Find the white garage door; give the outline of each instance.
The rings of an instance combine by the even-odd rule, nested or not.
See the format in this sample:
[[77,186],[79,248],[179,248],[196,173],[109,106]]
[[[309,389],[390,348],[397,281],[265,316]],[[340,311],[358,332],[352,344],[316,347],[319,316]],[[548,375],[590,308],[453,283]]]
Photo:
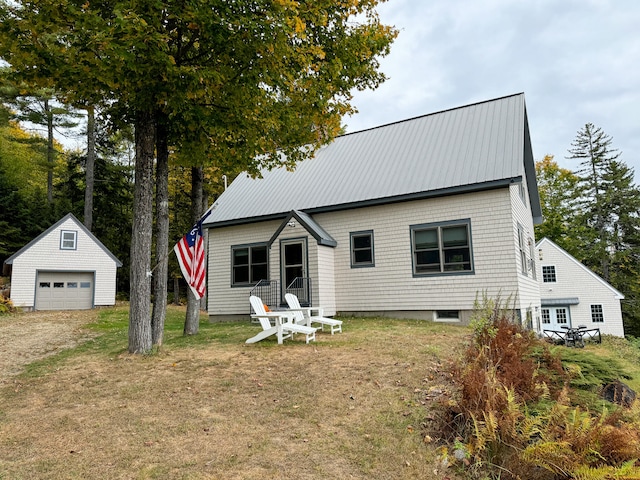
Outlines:
[[90,272],[39,272],[36,285],[36,297],[35,306],[36,310],[70,310],[91,309],[93,305],[94,283],[94,273]]

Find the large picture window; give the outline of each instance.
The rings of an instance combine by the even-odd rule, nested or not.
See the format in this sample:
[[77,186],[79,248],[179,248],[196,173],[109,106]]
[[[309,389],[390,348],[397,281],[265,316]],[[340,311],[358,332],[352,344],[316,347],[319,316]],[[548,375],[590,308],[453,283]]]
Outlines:
[[413,263],[414,275],[427,275],[447,273],[468,273],[473,271],[471,247],[470,226],[469,220],[458,221],[435,224],[419,225],[411,226],[411,236],[413,255]]
[[353,232],[350,234],[351,244],[351,268],[364,267],[374,267],[373,231],[364,231],[360,232]]
[[258,245],[236,246],[232,247],[232,285],[241,286],[252,285],[263,279],[268,279],[268,275],[267,246],[263,244]]

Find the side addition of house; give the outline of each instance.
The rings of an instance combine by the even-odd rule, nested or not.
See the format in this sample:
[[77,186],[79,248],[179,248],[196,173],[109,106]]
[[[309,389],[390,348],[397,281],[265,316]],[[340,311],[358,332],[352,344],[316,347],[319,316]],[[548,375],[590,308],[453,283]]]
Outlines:
[[539,329],[558,330],[563,326],[576,327],[584,324],[588,329],[599,328],[601,333],[624,337],[624,332],[621,308],[621,301],[625,296],[548,238],[544,238],[535,245],[538,255],[538,273],[541,289],[541,324]]
[[114,305],[116,290],[116,270],[123,265],[76,217],[69,213],[63,218],[6,260],[4,264],[11,267],[11,300],[15,306],[28,310],[61,310],[90,309],[96,306]]
[[381,315],[451,322],[468,322],[476,299],[486,295],[511,299],[524,324],[534,326],[540,319],[540,293],[535,262],[533,224],[542,220],[523,93],[342,135],[316,153],[315,157],[301,162],[293,172],[281,168],[262,172],[262,179],[240,174],[214,204],[204,226],[209,229],[208,256],[208,311],[211,319],[248,318],[250,292],[267,284],[270,290],[263,300],[276,308],[283,305],[286,291],[296,292],[303,302],[325,307],[325,314]]

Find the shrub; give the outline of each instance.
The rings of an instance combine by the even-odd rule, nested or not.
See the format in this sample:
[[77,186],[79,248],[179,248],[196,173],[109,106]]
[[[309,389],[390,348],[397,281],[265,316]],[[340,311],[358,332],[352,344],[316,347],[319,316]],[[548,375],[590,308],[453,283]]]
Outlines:
[[[485,478],[516,479],[533,478],[554,480],[564,478],[640,478],[640,468],[635,465],[635,459],[640,458],[640,437],[637,412],[617,409],[612,413],[605,409],[596,414],[584,406],[577,406],[574,401],[576,385],[591,388],[603,379],[621,375],[619,367],[605,364],[586,355],[572,356],[571,368],[563,368],[563,363],[546,342],[537,339],[533,332],[527,331],[518,324],[509,303],[484,297],[476,306],[472,322],[473,334],[464,353],[453,369],[453,378],[460,388],[457,400],[446,405],[449,411],[444,427],[448,429],[449,439],[457,445],[456,451],[464,450],[470,475]],[[593,371],[577,380],[576,371],[581,367]]]
[[15,313],[16,309],[13,305],[11,300],[10,299],[3,296],[0,296],[0,315],[5,315],[11,313]]

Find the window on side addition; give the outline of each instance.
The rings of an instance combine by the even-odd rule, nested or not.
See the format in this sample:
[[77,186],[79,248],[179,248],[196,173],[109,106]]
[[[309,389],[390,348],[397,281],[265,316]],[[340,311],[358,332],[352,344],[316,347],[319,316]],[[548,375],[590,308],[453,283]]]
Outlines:
[[542,270],[543,280],[544,283],[555,283],[556,281],[556,273],[555,266],[542,266]]
[[594,323],[603,323],[604,321],[603,309],[602,305],[598,304],[594,305],[591,305],[591,321]]

